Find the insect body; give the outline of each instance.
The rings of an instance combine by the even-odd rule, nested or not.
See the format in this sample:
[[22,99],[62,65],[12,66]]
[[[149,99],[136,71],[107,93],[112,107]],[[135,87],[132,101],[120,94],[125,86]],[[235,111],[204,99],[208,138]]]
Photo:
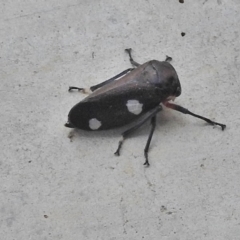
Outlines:
[[[213,125],[220,125],[223,131],[226,125],[211,121],[210,119],[197,115],[178,105],[168,102],[181,94],[181,86],[176,71],[168,61],[172,59],[168,56],[165,61],[152,60],[140,65],[132,59],[131,53],[131,49],[125,49],[130,56],[130,61],[135,68],[131,68],[126,70],[112,78],[100,84],[90,87],[90,89],[93,93],[77,104],[70,110],[68,117],[68,122],[64,125],[67,127],[85,130],[105,130],[122,126],[135,121],[137,122],[134,126],[122,133],[122,138],[119,142],[118,148],[114,155],[119,155],[122,144],[125,138],[145,123],[146,121],[151,120],[151,128],[145,149],[145,161],[144,165],[149,165],[148,158],[148,151],[156,123],[156,116],[158,112],[162,110],[161,104],[178,111],[200,118]],[[69,87],[69,91],[76,89],[80,91],[86,92],[85,88]]]

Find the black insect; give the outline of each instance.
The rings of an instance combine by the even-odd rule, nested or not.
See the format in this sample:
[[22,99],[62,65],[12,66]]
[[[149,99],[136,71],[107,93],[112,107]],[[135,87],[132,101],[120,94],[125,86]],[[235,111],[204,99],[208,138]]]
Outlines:
[[[133,60],[131,53],[131,49],[124,50],[129,54],[130,62],[136,68],[130,68],[124,71],[112,78],[94,86],[90,87],[91,94],[73,107],[70,111],[68,117],[68,121],[64,126],[71,128],[76,128],[84,130],[104,130],[123,126],[136,120],[136,124],[132,127],[122,133],[122,138],[119,142],[115,155],[120,155],[120,150],[124,140],[128,136],[149,120],[151,121],[151,128],[144,151],[145,161],[144,165],[149,166],[148,156],[148,152],[150,144],[156,124],[156,114],[162,110],[161,104],[185,114],[189,114],[205,121],[212,125],[219,125],[224,130],[226,125],[215,122],[207,118],[197,115],[178,105],[168,102],[181,95],[181,87],[178,76],[174,68],[168,61],[171,61],[171,58],[167,56],[166,60],[161,62],[156,60],[149,61],[143,64],[139,64]],[[69,91],[76,89],[83,92],[88,92],[87,88],[69,87]]]

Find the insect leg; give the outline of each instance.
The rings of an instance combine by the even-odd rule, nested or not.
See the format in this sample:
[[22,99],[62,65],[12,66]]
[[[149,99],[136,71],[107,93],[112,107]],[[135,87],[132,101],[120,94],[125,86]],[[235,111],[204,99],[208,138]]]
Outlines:
[[[92,92],[101,87],[121,77],[125,75],[129,72],[133,70],[135,68],[130,68],[128,69],[127,69],[113,77],[103,82],[96,85],[90,87],[90,91],[92,91]],[[80,91],[84,92],[82,93],[86,93],[88,92],[86,88],[82,88],[71,86],[70,86],[68,91],[75,90],[73,89]]]
[[132,65],[137,67],[141,65],[141,64],[138,63],[133,60],[131,53],[132,49],[130,47],[129,49],[125,49],[125,50],[128,54],[130,59],[130,61]]
[[84,88],[75,87],[73,86],[69,86],[69,87],[68,91],[75,90],[73,89],[80,91],[84,91]]
[[156,125],[156,115],[152,117],[151,122],[151,128],[148,138],[144,151],[145,161],[144,165],[149,166],[148,156],[148,152],[151,141]]
[[202,116],[195,114],[189,111],[189,110],[178,105],[167,102],[165,102],[164,105],[169,108],[173,109],[182,113],[191,115],[197,118],[199,118],[207,122],[212,125],[219,125],[222,129],[223,131],[226,127],[226,125],[224,124],[218,123],[211,120]]
[[166,56],[165,62],[166,61],[167,62],[168,60],[168,62],[172,61],[172,57],[171,57],[167,55]]
[[130,68],[128,69],[127,69],[115,76],[101,83],[90,87],[91,91],[94,91],[99,88],[119,78],[125,75],[129,72],[133,70],[135,68]]
[[161,106],[157,106],[157,107],[148,112],[142,119],[138,122],[134,126],[127,130],[122,133],[122,138],[119,142],[118,147],[115,153],[114,154],[118,156],[120,155],[120,150],[125,139],[132,133],[143,125],[147,120],[152,119],[151,124],[152,122],[152,127],[150,132],[146,146],[144,151],[145,153],[146,162],[143,164],[148,165],[147,154],[151,140],[155,127],[155,120],[153,119],[156,115],[158,112],[162,110],[162,108]]

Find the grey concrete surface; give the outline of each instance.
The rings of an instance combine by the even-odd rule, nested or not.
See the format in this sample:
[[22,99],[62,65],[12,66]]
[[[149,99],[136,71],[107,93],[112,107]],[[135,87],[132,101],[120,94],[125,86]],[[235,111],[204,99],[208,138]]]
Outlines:
[[[1,1],[0,16],[0,98],[1,119],[0,196],[0,239],[7,240],[45,239],[84,240],[144,239],[155,240],[191,240],[195,239],[240,240],[240,139],[239,135],[240,119],[239,103],[240,83],[240,0],[200,0],[181,3],[177,0],[102,1],[64,0],[36,1]],[[92,86],[131,66],[124,51],[128,47],[132,47],[135,59],[142,63],[151,59],[163,60],[166,54],[172,57],[182,85],[183,93],[175,102],[197,113],[228,125],[224,133],[217,127],[210,126],[198,119],[165,109],[158,116],[156,131],[153,138],[149,155],[151,167],[143,168],[143,151],[149,130],[148,123],[125,142],[120,157],[114,156],[120,134],[124,128],[102,132],[74,131],[72,143],[68,137],[70,130],[64,127],[69,109],[85,96],[80,93],[67,93],[68,86]]]

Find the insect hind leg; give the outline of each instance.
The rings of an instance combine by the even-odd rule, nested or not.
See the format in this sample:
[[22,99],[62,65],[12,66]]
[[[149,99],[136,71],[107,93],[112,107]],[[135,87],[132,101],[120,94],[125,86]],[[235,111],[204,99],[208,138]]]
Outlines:
[[221,127],[222,131],[226,128],[226,125],[224,124],[220,124],[222,123],[215,122],[207,118],[196,114],[191,112],[187,109],[181,106],[174,104],[172,103],[166,102],[163,104],[167,107],[180,112],[184,114],[188,114],[195,117],[203,120],[212,125],[217,125]]
[[140,66],[142,64],[140,64],[133,60],[131,52],[132,52],[132,49],[130,48],[124,50],[128,53],[129,57],[129,59],[132,65],[136,67]]

